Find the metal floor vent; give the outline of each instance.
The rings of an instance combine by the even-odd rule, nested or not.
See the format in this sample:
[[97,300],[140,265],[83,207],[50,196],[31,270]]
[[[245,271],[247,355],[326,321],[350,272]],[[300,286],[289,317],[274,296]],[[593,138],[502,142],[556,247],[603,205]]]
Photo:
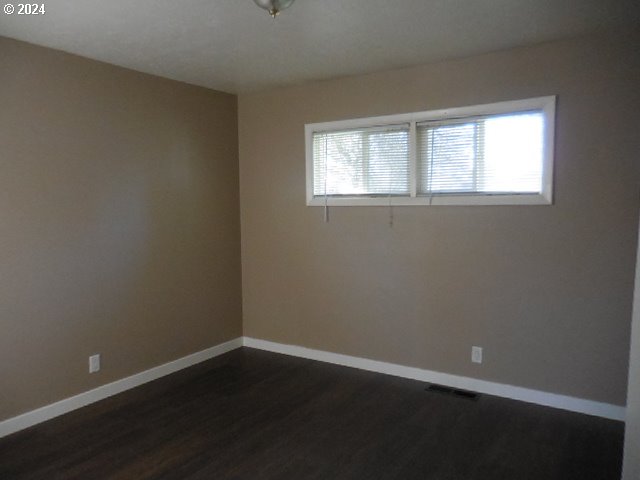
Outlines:
[[449,395],[474,401],[478,400],[480,398],[480,394],[474,392],[462,390],[435,384],[430,384],[426,389],[426,391],[442,394]]

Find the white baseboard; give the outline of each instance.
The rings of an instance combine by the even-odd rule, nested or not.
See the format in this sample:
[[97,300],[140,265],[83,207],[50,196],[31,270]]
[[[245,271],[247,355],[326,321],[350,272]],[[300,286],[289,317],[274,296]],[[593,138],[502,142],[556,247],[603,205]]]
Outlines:
[[524,388],[438,372],[356,357],[291,345],[282,344],[248,337],[243,337],[243,344],[248,347],[335,364],[427,382],[526,402],[620,421],[624,421],[626,408],[621,406]]
[[625,419],[625,407],[497,383],[367,359],[245,337],[241,337],[181,358],[60,401],[0,422],[0,438],[133,388],[220,355],[243,346],[340,365],[468,390],[606,418],[621,421]]
[[243,346],[243,338],[239,337],[230,341],[203,350],[125,378],[121,379],[94,389],[0,422],[0,438],[69,412],[114,395],[199,363]]

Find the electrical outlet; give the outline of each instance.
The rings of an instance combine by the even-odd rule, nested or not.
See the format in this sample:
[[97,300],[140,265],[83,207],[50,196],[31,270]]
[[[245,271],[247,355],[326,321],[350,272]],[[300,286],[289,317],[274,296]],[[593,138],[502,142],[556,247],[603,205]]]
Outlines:
[[477,346],[473,346],[472,349],[471,359],[473,363],[477,363],[480,364],[482,363],[483,351],[482,347]]
[[100,353],[89,357],[89,373],[95,373],[99,371],[101,367],[100,363],[101,363]]

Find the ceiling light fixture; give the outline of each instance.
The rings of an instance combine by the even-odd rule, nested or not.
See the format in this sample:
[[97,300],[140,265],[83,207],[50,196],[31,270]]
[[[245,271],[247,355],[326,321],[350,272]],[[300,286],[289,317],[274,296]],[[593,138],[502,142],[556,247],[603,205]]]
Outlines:
[[293,4],[294,0],[253,0],[260,8],[267,10],[270,15],[274,18],[283,10],[289,7]]

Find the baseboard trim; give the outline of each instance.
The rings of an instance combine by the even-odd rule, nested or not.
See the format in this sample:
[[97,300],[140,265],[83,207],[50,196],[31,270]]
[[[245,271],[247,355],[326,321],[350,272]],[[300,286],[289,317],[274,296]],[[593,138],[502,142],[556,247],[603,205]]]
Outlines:
[[309,359],[381,373],[478,392],[550,407],[596,416],[619,421],[625,421],[626,408],[621,406],[514,386],[406,366],[318,350],[292,345],[283,344],[249,337],[243,337],[243,345],[252,348]]
[[85,406],[173,373],[236,349],[243,345],[243,337],[234,339],[150,369],[79,394],[0,422],[0,438],[30,427]]
[[249,337],[240,337],[113,382],[0,422],[0,439],[11,434],[141,385],[197,364],[243,346],[293,356],[406,378],[468,390],[565,410],[621,421],[625,420],[626,407],[503,384],[379,361],[257,339]]

